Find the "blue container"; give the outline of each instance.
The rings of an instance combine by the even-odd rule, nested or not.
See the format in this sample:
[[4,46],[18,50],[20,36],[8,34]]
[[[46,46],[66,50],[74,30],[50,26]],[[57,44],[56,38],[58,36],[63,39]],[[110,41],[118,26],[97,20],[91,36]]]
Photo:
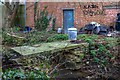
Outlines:
[[23,32],[26,33],[31,31],[33,29],[27,26],[24,26],[24,28]]
[[69,28],[68,31],[68,39],[71,40],[77,40],[77,29],[75,28]]

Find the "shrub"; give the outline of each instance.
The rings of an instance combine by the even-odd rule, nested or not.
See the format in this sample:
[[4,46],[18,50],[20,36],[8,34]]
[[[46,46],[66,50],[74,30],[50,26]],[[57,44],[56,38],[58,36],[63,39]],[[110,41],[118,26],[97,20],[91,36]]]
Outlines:
[[68,40],[68,35],[66,34],[56,34],[52,36],[47,38],[47,42],[57,41],[60,40],[58,41],[64,40]]
[[51,18],[52,14],[48,19],[48,15],[47,6],[42,10],[43,11],[37,12],[37,2],[34,6],[34,14],[35,12],[34,16],[35,28],[38,30],[46,30],[47,26],[48,26],[50,21],[52,17]]

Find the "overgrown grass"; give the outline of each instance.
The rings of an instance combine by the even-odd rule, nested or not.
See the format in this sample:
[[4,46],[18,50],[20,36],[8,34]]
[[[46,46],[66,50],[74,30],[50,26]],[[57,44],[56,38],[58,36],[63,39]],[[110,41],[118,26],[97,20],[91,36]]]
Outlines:
[[52,36],[47,38],[47,42],[59,41],[68,40],[68,35],[66,34],[56,34]]
[[117,39],[118,41],[118,38],[108,37],[98,35],[92,34],[93,35],[85,34],[81,34],[77,36],[77,40],[81,40],[80,39],[86,42],[93,43],[96,41],[97,41],[101,42],[99,41],[103,42],[104,41],[110,44],[111,46],[114,45],[118,44]]
[[31,45],[36,44],[49,42],[60,41],[61,41],[69,39],[67,38],[69,37],[65,34],[57,34],[57,33],[53,31],[51,32],[42,31],[40,32],[33,32],[28,34],[26,38],[27,38],[27,42],[24,44],[30,45],[28,44],[33,44]]
[[59,41],[68,40],[68,35],[66,34],[58,34],[54,31],[48,31],[50,32],[42,31],[34,31],[24,34],[23,32],[21,35],[18,33],[14,34],[21,37],[23,34],[24,36],[23,35],[24,39],[25,40],[21,39],[17,38],[19,39],[17,39],[11,36],[7,35],[7,32],[5,32],[1,35],[3,35],[3,44],[5,45],[14,46],[18,46],[31,45],[43,43],[50,42]]
[[98,35],[92,34],[93,35],[83,34],[79,34],[81,35],[77,35],[77,39],[79,40],[80,39],[86,40],[84,39],[92,39],[93,40],[98,38]]

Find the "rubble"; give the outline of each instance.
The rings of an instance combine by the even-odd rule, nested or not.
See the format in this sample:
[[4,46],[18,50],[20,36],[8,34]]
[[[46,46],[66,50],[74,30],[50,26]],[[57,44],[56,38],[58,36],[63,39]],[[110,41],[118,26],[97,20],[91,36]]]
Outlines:
[[[91,22],[87,24],[79,30],[79,34],[95,34],[107,36],[107,35],[109,32],[110,31],[111,31],[111,28],[109,29],[107,26],[99,24],[100,23],[95,22]],[[112,30],[114,30],[113,28]]]

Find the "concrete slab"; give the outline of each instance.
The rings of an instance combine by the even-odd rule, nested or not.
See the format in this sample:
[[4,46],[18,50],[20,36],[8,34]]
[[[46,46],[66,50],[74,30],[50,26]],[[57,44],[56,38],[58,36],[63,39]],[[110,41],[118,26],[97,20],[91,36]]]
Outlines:
[[[55,42],[47,43],[43,43],[32,46],[26,46],[16,47],[10,48],[13,50],[17,52],[21,55],[26,56],[24,55],[29,55],[38,53],[42,53],[48,51],[48,52],[53,51],[53,52],[62,50],[67,48],[71,48],[81,45],[81,44],[71,44],[71,43],[67,41],[62,41],[64,42]],[[81,43],[83,44],[85,43]]]

